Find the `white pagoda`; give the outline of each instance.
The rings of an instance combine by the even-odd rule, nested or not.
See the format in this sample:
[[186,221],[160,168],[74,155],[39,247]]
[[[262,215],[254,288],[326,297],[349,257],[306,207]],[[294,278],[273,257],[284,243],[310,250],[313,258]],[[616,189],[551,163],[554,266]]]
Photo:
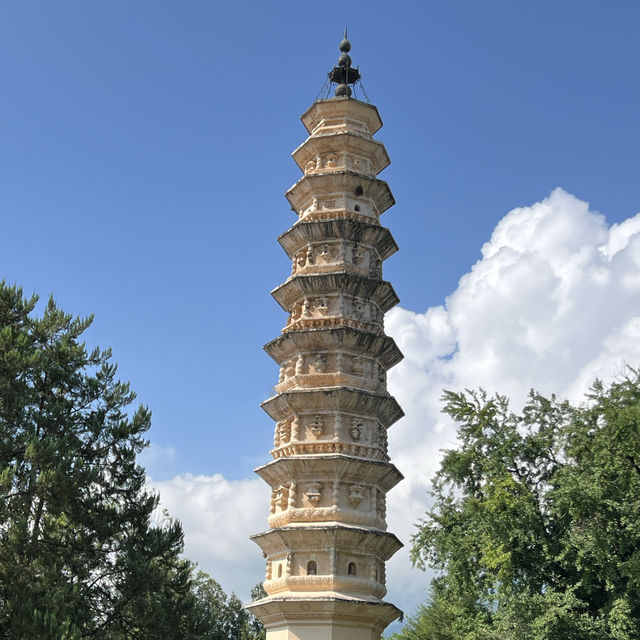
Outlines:
[[358,69],[351,67],[350,46],[345,33],[337,66],[329,74],[329,80],[337,85],[335,97],[315,102],[301,117],[309,136],[292,156],[305,175],[285,194],[299,220],[278,239],[293,263],[290,277],[271,293],[289,316],[280,336],[264,348],[281,368],[275,395],[261,405],[276,423],[272,461],[255,471],[272,489],[268,530],[252,537],[266,557],[266,597],[247,606],[266,626],[268,640],[378,640],[384,628],[402,613],[385,600],[385,562],[402,546],[396,536],[386,530],[386,493],[403,478],[387,454],[387,429],[404,414],[387,389],[386,372],[403,358],[394,341],[384,333],[383,317],[399,301],[391,285],[382,279],[382,262],[398,249],[390,231],[379,224],[380,216],[395,203],[388,185],[376,177],[390,162],[383,144],[372,137],[383,124],[375,106],[353,98],[351,86],[360,79]]

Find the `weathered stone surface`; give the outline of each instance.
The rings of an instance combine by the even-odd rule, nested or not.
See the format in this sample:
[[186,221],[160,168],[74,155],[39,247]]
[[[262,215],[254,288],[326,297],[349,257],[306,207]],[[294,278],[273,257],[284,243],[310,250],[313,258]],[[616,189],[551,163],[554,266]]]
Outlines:
[[369,278],[346,272],[339,272],[335,273],[300,275],[292,278],[272,291],[272,295],[285,311],[290,311],[292,306],[304,298],[325,296],[331,294],[341,294],[359,298],[366,301],[372,300],[384,314],[399,303],[399,299],[390,283],[373,278]]
[[[375,219],[396,203],[387,182],[349,170],[339,170],[332,172],[306,175],[288,190],[285,195],[294,210],[303,218],[308,214],[319,209],[327,209],[346,208],[351,211],[359,211],[354,207],[359,204],[362,213],[369,215]],[[328,200],[334,202],[333,206]]]
[[384,334],[383,314],[399,302],[394,289],[382,277],[382,262],[398,249],[390,232],[379,224],[379,215],[395,202],[388,185],[374,176],[390,163],[383,144],[370,137],[382,124],[376,107],[351,99],[336,98],[315,103],[301,118],[311,135],[293,154],[304,175],[285,195],[301,219],[278,238],[292,262],[291,274],[271,293],[289,315],[281,336],[264,347],[280,367],[274,395],[261,405],[275,422],[272,461],[255,470],[271,488],[269,530],[252,537],[265,553],[267,597],[248,606],[267,628],[267,640],[378,640],[384,627],[401,614],[398,609],[382,600],[386,592],[385,562],[402,546],[399,540],[386,530],[386,495],[403,477],[388,458],[387,429],[404,414],[386,387],[387,370],[403,358],[394,341]]
[[316,102],[300,117],[308,133],[312,135],[320,135],[333,132],[346,131],[352,131],[371,136],[382,127],[382,122],[376,106],[353,99],[337,98]]
[[279,236],[278,240],[289,257],[293,259],[295,254],[310,243],[319,243],[337,239],[353,243],[366,245],[374,248],[382,262],[398,250],[398,246],[387,228],[353,219],[347,218],[312,222],[300,221],[295,224],[287,231]]
[[[318,458],[311,456],[300,456],[288,458],[280,458],[255,469],[256,473],[272,487],[280,486],[289,481],[303,482],[314,481],[331,483],[336,482],[346,485],[361,482],[369,486],[376,486],[386,494],[392,488],[404,478],[393,464],[377,461],[370,461],[347,456],[329,454]],[[329,495],[326,503],[331,504],[333,500]]]
[[395,342],[391,337],[349,328],[337,328],[335,329],[321,329],[302,331],[290,331],[264,346],[265,351],[280,365],[289,359],[301,353],[309,353],[341,350],[365,353],[378,359],[381,366],[386,370],[390,369],[402,360],[402,355]]
[[334,170],[338,168],[344,168],[368,175],[375,176],[390,164],[390,160],[383,144],[365,135],[348,131],[337,132],[310,137],[295,150],[292,155],[296,163],[305,174]]
[[376,417],[384,427],[388,427],[405,415],[395,399],[389,395],[384,396],[360,390],[341,388],[336,389],[328,389],[296,390],[288,391],[268,399],[261,404],[262,408],[277,422],[293,414],[303,412],[317,412],[323,410],[349,412],[359,415]]

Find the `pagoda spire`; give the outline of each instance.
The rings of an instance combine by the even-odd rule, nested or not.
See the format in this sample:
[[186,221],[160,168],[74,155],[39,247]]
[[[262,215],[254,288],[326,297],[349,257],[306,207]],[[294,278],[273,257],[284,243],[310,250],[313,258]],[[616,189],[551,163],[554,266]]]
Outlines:
[[266,597],[247,606],[265,625],[268,640],[378,640],[385,627],[402,613],[383,599],[386,593],[385,562],[403,545],[386,527],[386,495],[403,477],[389,459],[386,430],[404,414],[387,389],[387,371],[403,358],[394,341],[384,333],[384,314],[399,302],[392,285],[382,278],[382,263],[398,249],[390,231],[380,224],[380,216],[396,202],[386,182],[376,177],[390,162],[384,145],[372,136],[383,125],[375,106],[352,98],[351,86],[361,75],[351,65],[346,29],[337,66],[328,75],[337,86],[335,97],[315,102],[300,118],[310,136],[293,152],[293,159],[304,174],[285,194],[298,220],[277,239],[291,261],[291,274],[271,293],[288,316],[280,335],[264,347],[280,368],[274,395],[261,405],[275,423],[272,460],[255,471],[272,488],[267,530],[252,537],[266,557]]
[[345,27],[344,37],[339,45],[340,55],[336,66],[330,71],[328,75],[330,82],[338,85],[335,90],[335,96],[339,97],[343,96],[352,97],[352,90],[350,86],[356,83],[360,78],[360,74],[358,68],[351,68],[352,59],[349,54],[351,48],[351,44],[347,37],[347,27]]

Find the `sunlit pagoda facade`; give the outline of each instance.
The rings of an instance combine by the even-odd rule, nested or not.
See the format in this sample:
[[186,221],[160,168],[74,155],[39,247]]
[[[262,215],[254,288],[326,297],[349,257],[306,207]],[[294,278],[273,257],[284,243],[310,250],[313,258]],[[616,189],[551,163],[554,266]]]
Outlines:
[[315,102],[301,117],[309,136],[292,154],[304,175],[285,195],[299,220],[278,239],[293,264],[290,276],[271,293],[289,316],[279,337],[264,347],[281,368],[274,395],[261,405],[275,422],[273,460],[255,471],[272,488],[267,530],[252,537],[266,557],[266,597],[248,606],[267,628],[267,640],[377,640],[385,627],[402,613],[383,599],[386,593],[385,563],[402,545],[386,528],[386,495],[403,477],[388,458],[386,430],[404,414],[387,389],[387,371],[403,358],[394,341],[384,333],[383,315],[399,301],[391,285],[382,278],[382,263],[398,249],[389,230],[380,225],[380,216],[395,203],[387,184],[376,177],[390,162],[383,144],[372,137],[383,124],[375,106],[353,98],[352,86],[360,80],[359,70],[351,66],[350,45],[345,33],[337,66],[329,73],[329,81],[336,86],[334,97]]

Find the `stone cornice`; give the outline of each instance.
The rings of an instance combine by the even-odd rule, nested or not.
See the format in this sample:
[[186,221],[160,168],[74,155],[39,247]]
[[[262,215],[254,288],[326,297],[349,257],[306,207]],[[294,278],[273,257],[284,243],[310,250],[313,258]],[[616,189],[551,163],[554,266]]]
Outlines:
[[385,260],[399,249],[388,228],[376,224],[372,224],[347,218],[337,219],[309,221],[305,219],[296,223],[287,231],[278,237],[279,242],[289,257],[293,259],[294,254],[309,242],[320,242],[335,239],[342,239],[352,242],[365,244],[375,248],[381,260]]
[[268,628],[291,622],[335,621],[340,623],[371,626],[378,634],[391,622],[402,616],[402,611],[390,603],[375,599],[367,600],[362,598],[339,596],[318,596],[312,595],[297,597],[293,595],[275,596],[265,598],[246,605],[247,609],[260,618]]
[[294,276],[276,288],[270,293],[285,311],[289,312],[293,304],[308,296],[320,296],[335,293],[341,293],[375,302],[383,313],[389,310],[399,303],[399,299],[393,288],[389,282],[345,271],[332,273],[316,274],[303,274]]
[[311,135],[317,134],[322,128],[323,123],[332,118],[351,118],[364,124],[368,133],[372,135],[382,127],[382,122],[378,110],[374,105],[351,98],[332,98],[330,99],[316,102],[301,116],[301,120],[307,131]]
[[375,394],[367,391],[344,388],[335,389],[291,390],[270,398],[263,402],[261,406],[272,419],[279,421],[297,412],[322,411],[337,411],[350,412],[360,415],[376,417],[384,427],[388,427],[405,415],[397,402],[392,396]]
[[390,164],[390,160],[383,143],[379,141],[351,131],[344,131],[308,137],[292,154],[294,160],[300,169],[304,172],[307,164],[315,159],[320,155],[333,152],[338,153],[346,152],[355,154],[365,157],[371,164],[371,171],[367,171],[366,174],[376,175]]
[[403,479],[402,475],[392,463],[358,458],[337,454],[324,454],[292,457],[280,457],[254,470],[266,483],[275,488],[294,479],[296,482],[315,481],[332,481],[337,477],[343,482],[364,483],[374,485],[387,492]]
[[374,555],[381,560],[386,561],[394,555],[403,546],[399,539],[392,533],[363,528],[325,525],[321,526],[312,525],[301,527],[286,527],[276,528],[251,536],[252,540],[269,556],[281,553],[285,553],[290,549],[294,548],[299,551],[312,551],[329,550],[337,548],[345,552],[356,552]]
[[357,329],[341,327],[343,328],[309,329],[303,331],[291,330],[263,346],[265,350],[279,365],[298,353],[339,349],[350,350],[366,354],[377,358],[386,371],[395,365],[404,358],[392,337],[384,335],[374,334]]
[[370,200],[374,203],[378,216],[395,204],[395,200],[388,185],[385,181],[347,170],[343,170],[335,172],[304,176],[284,194],[294,210],[301,214],[310,206],[314,196],[321,196],[341,193],[354,194],[358,191],[357,198]]

